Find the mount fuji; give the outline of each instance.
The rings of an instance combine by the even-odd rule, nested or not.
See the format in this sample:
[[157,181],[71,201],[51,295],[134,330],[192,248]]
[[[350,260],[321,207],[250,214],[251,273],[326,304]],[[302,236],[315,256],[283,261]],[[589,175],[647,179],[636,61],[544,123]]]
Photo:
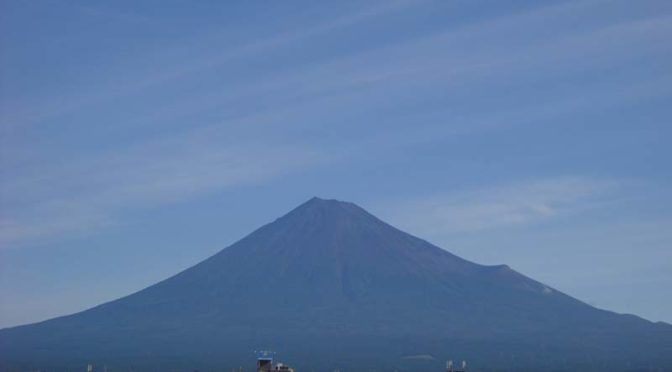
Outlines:
[[253,350],[271,349],[299,370],[382,370],[441,371],[446,359],[467,360],[473,370],[529,370],[654,371],[672,370],[672,326],[598,309],[522,274],[505,265],[486,266],[470,262],[418,238],[398,230],[352,203],[314,198],[202,262],[163,281],[128,296],[70,315],[34,324],[0,330],[0,369],[7,371],[36,369],[49,370],[72,370],[92,363],[105,366],[109,370],[226,370],[254,364]]

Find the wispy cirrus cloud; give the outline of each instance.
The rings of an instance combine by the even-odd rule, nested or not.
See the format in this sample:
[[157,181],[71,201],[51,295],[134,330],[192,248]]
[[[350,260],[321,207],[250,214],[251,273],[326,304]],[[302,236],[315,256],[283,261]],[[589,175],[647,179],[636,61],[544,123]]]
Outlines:
[[[131,63],[122,73],[113,73],[113,78],[90,86],[77,86],[74,93],[61,95],[36,102],[13,102],[5,107],[0,106],[0,111],[5,126],[17,126],[33,124],[56,117],[131,95],[142,95],[144,91],[205,71],[223,67],[232,62],[258,57],[273,50],[301,42],[306,39],[373,19],[384,14],[402,10],[418,2],[411,0],[395,0],[373,6],[363,7],[356,12],[329,19],[325,19],[310,26],[267,35],[262,38],[249,40],[231,47],[213,48],[212,45],[221,45],[226,33],[219,30],[199,36],[198,40],[191,40],[187,43],[172,45],[152,50],[150,54]],[[134,14],[87,6],[80,9],[84,14],[96,13],[95,15],[136,21],[151,19]],[[144,64],[143,60],[157,56],[175,61],[169,64],[161,64],[161,68],[148,71],[144,68],[138,68]],[[195,51],[194,44],[199,46]]]
[[[173,120],[206,130],[187,130],[186,138],[153,139],[154,133],[137,136],[137,146],[113,145],[114,152],[89,151],[84,159],[67,159],[67,164],[46,157],[35,161],[39,165],[23,173],[16,164],[8,164],[7,181],[2,184],[3,204],[8,207],[0,229],[8,242],[80,229],[95,230],[113,223],[115,213],[131,206],[139,207],[195,197],[214,191],[265,180],[318,163],[330,149],[313,149],[325,136],[298,138],[307,132],[327,129],[335,135],[330,148],[347,148],[362,154],[433,142],[454,134],[543,121],[561,114],[599,106],[606,107],[669,91],[670,75],[601,81],[586,90],[547,95],[542,90],[532,99],[499,106],[496,99],[484,100],[488,110],[464,106],[470,92],[505,92],[512,82],[536,82],[542,78],[528,76],[530,71],[544,71],[544,79],[558,71],[570,74],[596,66],[608,59],[628,59],[630,47],[640,46],[642,56],[650,54],[670,31],[669,15],[631,19],[612,19],[568,32],[531,33],[527,31],[547,22],[565,22],[603,7],[602,1],[565,3],[449,28],[430,35],[387,44],[363,51],[339,53],[326,60],[260,76],[251,75],[227,85],[208,86],[187,95],[176,94],[174,103],[149,106],[116,125],[135,129],[142,126],[157,127]],[[134,76],[110,87],[100,86],[77,99],[80,93],[72,97],[72,106],[53,98],[54,112],[42,106],[25,105],[37,118],[59,116],[63,111],[90,113],[90,104],[111,101],[128,94],[134,100],[156,88],[181,89],[169,83],[213,67],[224,68],[230,61],[253,60],[272,50],[280,49],[414,5],[404,1],[372,8],[234,47],[209,51],[186,57],[145,76]],[[522,223],[558,213],[558,209],[528,206],[527,212],[510,204],[492,202],[462,211],[467,218],[454,218],[452,225],[462,232],[476,229],[476,220],[490,221],[489,225]],[[412,102],[418,95],[438,103],[405,117],[385,113],[386,109]],[[224,112],[231,120],[201,121],[192,117],[211,110]],[[5,147],[20,153],[41,145],[8,140]],[[224,142],[221,138],[244,135],[253,137],[262,131],[263,141]],[[32,122],[29,116],[24,120],[6,120],[2,126]],[[80,127],[102,125],[85,118]],[[296,143],[278,141],[278,137],[290,138],[296,134]],[[502,38],[520,42],[502,47]],[[63,210],[80,211],[62,219]],[[222,75],[233,76],[238,73],[223,69]],[[208,133],[208,129],[217,132],[217,142]],[[544,191],[559,197],[548,185]],[[370,117],[383,124],[368,124]]]
[[508,228],[532,225],[556,218],[568,216],[612,202],[621,182],[583,177],[560,177],[517,181],[504,184],[482,187],[472,190],[440,193],[392,202],[381,208],[383,212],[392,222],[423,236],[436,236],[477,232],[500,228]]
[[302,145],[257,142],[227,143],[220,138],[206,138],[204,132],[194,136],[169,138],[128,148],[123,152],[106,153],[48,169],[43,168],[37,173],[20,175],[0,185],[3,215],[0,221],[0,246],[9,247],[28,241],[70,235],[95,233],[118,222],[117,215],[127,209],[139,209],[191,199],[217,191],[264,182],[289,173],[299,171],[326,160],[318,151]]

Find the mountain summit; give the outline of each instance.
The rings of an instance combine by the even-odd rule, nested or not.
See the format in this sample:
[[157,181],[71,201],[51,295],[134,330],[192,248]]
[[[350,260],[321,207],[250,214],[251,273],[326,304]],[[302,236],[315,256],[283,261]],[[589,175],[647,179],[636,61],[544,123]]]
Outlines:
[[271,348],[301,369],[340,370],[440,370],[445,359],[468,359],[471,365],[482,370],[569,370],[583,367],[595,371],[672,369],[672,326],[599,310],[521,274],[504,265],[488,266],[472,263],[389,225],[352,203],[313,198],[204,261],[172,277],[129,296],[68,316],[0,331],[0,365],[3,370],[45,369],[64,370],[91,363],[104,364],[110,369],[139,370],[202,368],[228,369],[253,363],[252,350]]

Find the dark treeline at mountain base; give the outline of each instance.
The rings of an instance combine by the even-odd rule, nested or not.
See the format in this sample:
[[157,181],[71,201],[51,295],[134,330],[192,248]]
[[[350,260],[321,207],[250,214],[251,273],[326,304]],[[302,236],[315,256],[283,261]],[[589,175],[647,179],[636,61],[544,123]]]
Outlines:
[[164,281],[126,297],[68,316],[0,331],[0,362],[2,371],[42,369],[48,371],[83,370],[91,363],[108,371],[205,370],[229,371],[240,366],[247,371],[254,369],[254,350],[270,349],[299,371],[340,371],[374,370],[443,371],[446,359],[467,360],[473,371],[517,370],[672,371],[672,325],[597,309],[523,275],[504,265],[486,266],[472,263],[384,223],[354,204],[315,198],[204,261]]

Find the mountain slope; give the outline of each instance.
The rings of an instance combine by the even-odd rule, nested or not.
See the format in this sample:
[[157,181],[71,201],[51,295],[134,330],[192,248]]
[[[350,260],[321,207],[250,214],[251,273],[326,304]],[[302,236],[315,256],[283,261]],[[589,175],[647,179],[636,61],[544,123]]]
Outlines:
[[[354,204],[314,198],[197,265],[155,285],[131,295],[70,316],[0,331],[0,358],[3,368],[74,367],[93,361],[122,369],[189,368],[229,368],[252,363],[252,350],[271,347],[303,368],[358,370],[381,369],[437,370],[447,358],[469,358],[472,365],[485,370],[506,366],[518,370],[561,370],[581,367],[599,370],[672,368],[672,327],[596,309],[503,266],[484,266],[469,262],[382,222]],[[415,359],[413,355],[431,355]]]

